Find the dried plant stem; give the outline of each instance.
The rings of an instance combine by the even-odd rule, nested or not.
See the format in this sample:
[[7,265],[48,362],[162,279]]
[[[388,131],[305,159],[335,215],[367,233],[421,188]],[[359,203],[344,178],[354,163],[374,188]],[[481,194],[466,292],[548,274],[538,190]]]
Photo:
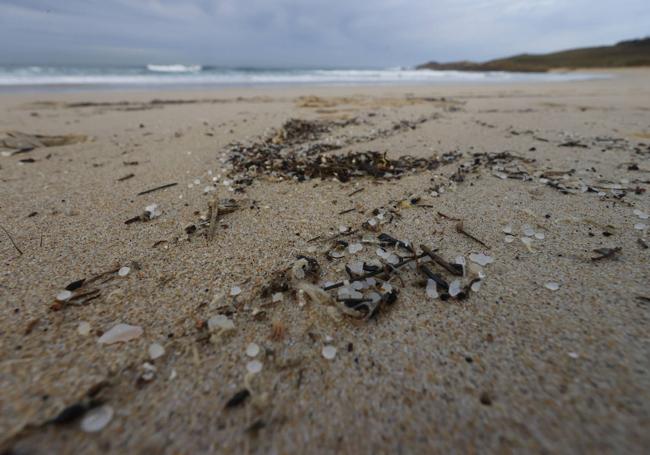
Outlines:
[[8,231],[3,227],[5,226],[0,225],[0,227],[4,232],[7,236],[14,247],[18,252],[21,256],[23,253],[21,250],[14,241],[12,237]]

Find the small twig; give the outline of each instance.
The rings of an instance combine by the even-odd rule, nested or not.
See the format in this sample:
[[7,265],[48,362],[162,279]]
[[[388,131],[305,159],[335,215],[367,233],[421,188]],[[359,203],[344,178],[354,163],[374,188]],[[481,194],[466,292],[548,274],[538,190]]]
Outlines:
[[347,196],[350,197],[354,195],[364,191],[366,189],[364,188],[360,188],[348,194]]
[[0,227],[4,232],[7,236],[14,247],[18,252],[21,256],[23,253],[18,246],[17,246],[12,237],[6,229],[1,225],[0,226]]
[[425,253],[428,256],[436,263],[444,268],[451,273],[456,276],[463,276],[463,267],[458,264],[452,264],[445,260],[445,259],[438,255],[425,245],[420,245],[421,248]]
[[463,234],[486,248],[490,248],[487,244],[470,233],[464,230],[463,221],[459,221],[456,225],[456,231],[459,233]]
[[143,191],[137,194],[137,196],[148,194],[153,192],[171,187],[178,185],[178,184],[179,183],[175,182],[174,183],[170,183],[146,190]]
[[344,210],[340,212],[339,211],[339,215],[347,214],[348,213],[352,212],[357,209],[355,208],[349,208],[351,209]]
[[614,259],[616,255],[621,251],[621,247],[617,247],[613,248],[600,248],[592,250],[599,255],[591,258],[592,261],[597,261],[610,258]]
[[209,204],[209,218],[210,222],[207,237],[209,243],[214,237],[217,223],[217,219],[219,212],[218,200],[216,198],[213,202]]
[[442,217],[449,220],[457,221],[461,221],[460,219],[452,217],[443,213],[439,211],[437,211],[437,214]]
[[129,179],[135,176],[135,174],[131,173],[117,179],[117,181],[124,181]]

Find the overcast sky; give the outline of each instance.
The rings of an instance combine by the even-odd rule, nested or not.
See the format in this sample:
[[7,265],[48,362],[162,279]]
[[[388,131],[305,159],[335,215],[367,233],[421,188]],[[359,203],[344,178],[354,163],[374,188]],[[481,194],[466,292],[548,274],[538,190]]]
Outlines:
[[411,65],[430,60],[444,61],[462,59],[481,60],[524,52],[540,52],[591,45],[613,43],[620,40],[650,35],[650,0],[0,0],[0,63],[77,63],[98,64],[195,63],[235,66],[385,66]]

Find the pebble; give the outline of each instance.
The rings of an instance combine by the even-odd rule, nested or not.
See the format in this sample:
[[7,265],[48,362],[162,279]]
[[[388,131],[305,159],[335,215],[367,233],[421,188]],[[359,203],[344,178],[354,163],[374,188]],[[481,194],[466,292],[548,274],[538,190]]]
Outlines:
[[634,229],[639,230],[646,230],[648,227],[648,225],[644,223],[637,223],[634,225]]
[[337,353],[337,351],[336,347],[329,345],[323,346],[322,353],[322,354],[325,359],[329,360],[333,360],[335,357]]
[[130,272],[130,267],[126,266],[119,268],[118,275],[121,277],[127,276]]
[[506,243],[510,243],[514,242],[515,238],[514,236],[510,235],[506,235],[504,239],[505,244]]
[[234,286],[231,288],[230,295],[232,296],[236,296],[240,294],[241,294],[242,291],[240,287],[238,286]]
[[142,335],[143,331],[142,327],[119,323],[115,326],[105,333],[98,339],[98,343],[103,344],[111,344],[119,342],[126,342],[139,337]]
[[255,357],[259,354],[260,350],[260,347],[255,343],[249,343],[246,349],[246,355],[250,357]]
[[545,234],[541,232],[536,232],[534,236],[536,239],[540,240],[544,240],[545,238]]
[[99,432],[109,424],[114,415],[114,409],[109,405],[102,405],[87,412],[81,421],[80,428],[81,426],[82,431],[89,433]]

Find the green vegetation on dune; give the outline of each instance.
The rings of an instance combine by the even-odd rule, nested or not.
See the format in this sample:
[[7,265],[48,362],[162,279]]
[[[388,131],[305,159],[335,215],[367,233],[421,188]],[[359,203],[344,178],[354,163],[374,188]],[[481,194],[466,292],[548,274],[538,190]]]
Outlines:
[[606,46],[575,49],[546,54],[523,54],[505,58],[492,60],[481,63],[464,61],[445,63],[430,62],[417,67],[417,69],[476,71],[504,71],[527,72],[543,72],[555,69],[634,67],[639,66],[650,66],[650,38],[624,41],[611,46]]

